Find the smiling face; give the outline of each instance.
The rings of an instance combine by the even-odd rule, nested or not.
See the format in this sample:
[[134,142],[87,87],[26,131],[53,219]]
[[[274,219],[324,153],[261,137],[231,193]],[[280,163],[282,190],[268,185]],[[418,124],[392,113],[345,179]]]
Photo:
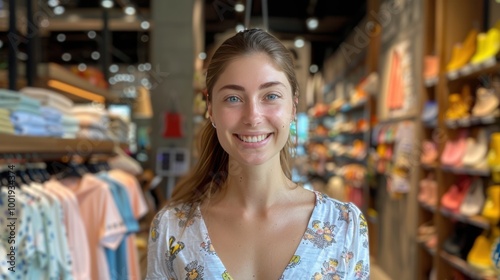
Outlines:
[[246,165],[260,165],[272,159],[279,162],[279,153],[284,146],[289,136],[289,126],[295,115],[295,111],[291,87],[284,73],[277,68],[265,53],[254,53],[237,58],[229,63],[213,87],[211,101],[208,106],[211,121],[216,125],[217,136],[222,147],[229,154],[230,158]]

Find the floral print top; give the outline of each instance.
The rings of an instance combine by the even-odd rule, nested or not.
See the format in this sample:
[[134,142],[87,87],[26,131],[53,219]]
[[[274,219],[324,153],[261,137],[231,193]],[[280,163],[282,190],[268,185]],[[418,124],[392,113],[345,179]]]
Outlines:
[[[364,280],[369,278],[370,266],[369,259],[368,230],[366,221],[362,213],[354,204],[341,202],[316,191],[316,203],[301,242],[279,280],[294,279],[328,280],[334,279]],[[198,205],[192,206],[184,204],[162,209],[155,217],[151,226],[148,247],[148,263],[146,279],[176,279],[211,279],[232,280],[215,251],[212,245]],[[194,217],[188,221],[187,215],[192,207],[196,207]]]

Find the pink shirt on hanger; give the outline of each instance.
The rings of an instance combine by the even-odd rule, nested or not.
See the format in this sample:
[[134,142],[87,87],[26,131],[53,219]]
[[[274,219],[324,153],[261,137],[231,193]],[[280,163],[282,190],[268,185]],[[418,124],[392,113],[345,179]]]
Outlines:
[[81,216],[77,198],[73,192],[67,189],[59,182],[53,179],[44,183],[45,189],[55,195],[60,199],[64,212],[64,221],[67,231],[69,248],[73,262],[73,266],[72,273],[75,280],[85,280],[90,278],[90,261],[89,246],[87,238],[85,226]]
[[122,240],[126,231],[126,228],[122,220],[119,212],[115,204],[111,193],[107,184],[91,174],[86,174],[80,179],[65,179],[60,182],[74,192],[78,200],[81,216],[86,228],[88,242],[91,262],[91,279],[107,280],[111,278],[105,254],[104,247],[112,249],[116,249]]

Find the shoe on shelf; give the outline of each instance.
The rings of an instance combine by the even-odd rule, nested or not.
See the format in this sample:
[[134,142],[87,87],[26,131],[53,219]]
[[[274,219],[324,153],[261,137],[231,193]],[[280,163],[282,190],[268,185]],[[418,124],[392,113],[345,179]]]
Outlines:
[[463,99],[461,94],[457,93],[454,93],[450,95],[448,99],[449,105],[448,109],[446,111],[446,116],[445,116],[447,120],[455,120],[463,118],[467,118],[469,116],[468,109],[469,111],[469,107],[467,104]]
[[422,153],[420,158],[421,162],[421,163],[429,165],[435,163],[436,160],[438,156],[437,145],[432,141],[428,140],[424,140],[423,144],[422,145]]
[[454,213],[458,213],[460,209],[460,205],[461,205],[467,193],[471,183],[471,178],[467,176],[463,176],[456,184],[453,184],[448,190],[441,198],[441,205],[446,209]]
[[427,184],[429,185],[427,186],[428,190],[428,195],[426,203],[427,205],[436,206],[437,206],[438,200],[438,194],[437,181],[435,180],[433,174],[431,177],[430,175]]
[[486,133],[484,129],[483,129],[478,132],[477,140],[469,136],[466,141],[466,147],[465,154],[462,160],[462,163],[464,166],[476,169],[484,169],[486,161],[486,157],[488,152],[488,145],[487,140]]
[[434,55],[426,55],[424,59],[424,79],[430,79],[434,78],[438,76],[439,68],[439,57]]
[[484,234],[479,235],[475,240],[472,248],[467,256],[467,262],[471,265],[477,268],[482,269],[493,269],[493,263],[490,257],[491,252],[492,242],[486,235],[486,233],[482,233]]
[[432,206],[436,206],[437,204],[437,183],[434,178],[434,176],[432,173],[428,173],[430,174],[425,178],[420,181],[419,186],[418,201],[421,203]]
[[499,183],[500,183],[500,132],[496,132],[491,134],[490,145],[490,150],[488,151],[487,158],[487,163],[492,173],[492,178],[494,182]]
[[462,130],[459,134],[458,138],[454,140],[448,140],[445,145],[443,152],[441,156],[441,163],[448,166],[453,166],[458,167],[462,165],[462,160],[464,156],[466,148],[466,130]]
[[485,200],[484,190],[483,186],[483,182],[481,178],[477,177],[473,181],[467,192],[463,201],[460,206],[459,212],[463,215],[468,216],[474,216],[480,214],[484,204]]
[[476,51],[476,43],[477,37],[479,32],[475,29],[472,29],[468,34],[463,43],[455,44],[452,51],[452,55],[450,60],[445,69],[449,72],[454,71],[459,69],[468,63]]
[[494,27],[489,29],[487,33],[480,33],[478,36],[478,43],[477,41],[478,46],[477,51],[471,59],[471,64],[480,64],[487,60],[495,57],[500,50],[500,30]]
[[486,193],[487,191],[487,194],[483,209],[482,210],[481,215],[486,218],[493,224],[497,224],[500,220],[500,185],[494,185],[488,187]]
[[476,101],[472,109],[472,116],[483,117],[494,115],[495,111],[497,110],[500,103],[499,98],[496,94],[494,89],[488,89],[483,87],[479,87],[476,93]]
[[437,102],[433,100],[430,100],[425,103],[423,111],[421,117],[423,122],[426,123],[432,123],[437,121],[438,115],[438,109]]

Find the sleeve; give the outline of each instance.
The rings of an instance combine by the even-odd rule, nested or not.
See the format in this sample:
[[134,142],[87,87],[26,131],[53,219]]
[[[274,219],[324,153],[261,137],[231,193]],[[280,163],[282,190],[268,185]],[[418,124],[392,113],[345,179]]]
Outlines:
[[102,192],[103,200],[103,208],[102,219],[100,224],[101,228],[100,240],[100,244],[105,247],[114,250],[118,247],[120,243],[123,239],[127,230],[123,221],[121,217],[120,213],[114,200],[109,186],[105,184]]
[[147,269],[146,280],[165,279],[170,279],[167,267],[167,261],[169,250],[167,238],[168,232],[168,218],[165,214],[165,208],[156,214],[150,226],[148,246],[147,261]]
[[368,231],[367,223],[365,218],[361,211],[353,203],[349,203],[350,213],[351,216],[349,222],[346,234],[346,245],[352,257],[347,267],[344,279],[368,280],[370,275],[370,258],[369,254]]
[[130,188],[133,190],[134,194],[133,201],[131,201],[133,206],[134,215],[136,219],[139,219],[143,217],[147,214],[149,210],[143,193],[139,183],[137,179],[134,177],[130,175]]

